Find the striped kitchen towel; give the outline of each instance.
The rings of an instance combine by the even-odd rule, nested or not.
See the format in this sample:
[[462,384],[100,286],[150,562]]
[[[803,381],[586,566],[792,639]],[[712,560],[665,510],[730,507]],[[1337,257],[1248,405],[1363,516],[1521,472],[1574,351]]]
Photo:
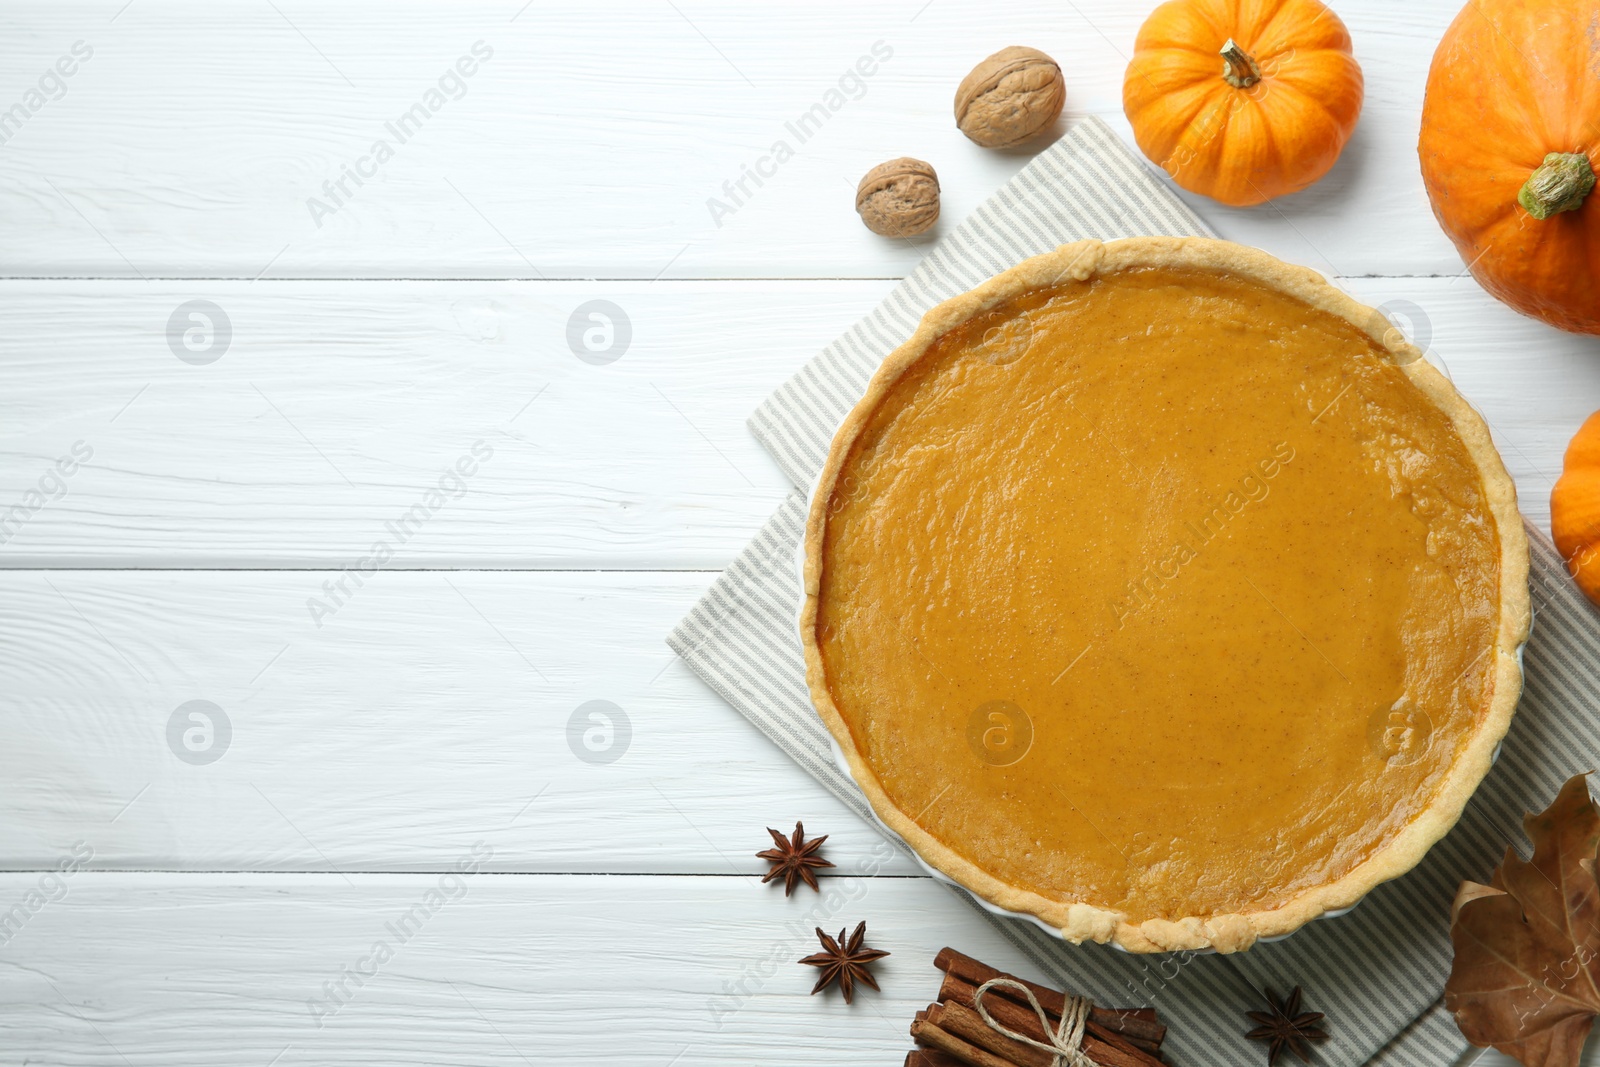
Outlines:
[[[1438,1002],[1449,967],[1448,909],[1461,879],[1485,880],[1507,842],[1522,847],[1521,814],[1544,807],[1566,777],[1600,763],[1600,716],[1586,697],[1600,685],[1600,619],[1566,579],[1564,565],[1543,533],[1531,529],[1536,629],[1525,653],[1526,693],[1499,760],[1458,825],[1414,871],[1373,891],[1347,916],[1311,923],[1290,938],[1235,955],[1132,956],[1097,945],[1071,946],[1026,921],[991,914],[954,886],[951,892],[984,915],[1052,981],[1105,1003],[1155,1005],[1169,1024],[1168,1057],[1181,1067],[1227,1067],[1260,1060],[1262,1048],[1245,1040],[1243,1011],[1260,1008],[1260,990],[1304,986],[1308,1009],[1328,1013],[1331,1037],[1317,1052],[1326,1067],[1415,1067],[1450,1063],[1470,1049]],[[1141,235],[1209,235],[1210,231],[1096,119],[1087,118],[1034,160],[949,235],[883,302],[774,393],[751,418],[751,427],[798,488],[671,636],[668,642],[712,687],[833,793],[871,822],[865,798],[834,762],[826,730],[810,704],[796,629],[800,590],[795,560],[805,520],[806,500],[836,427],[859,397],[880,360],[911,333],[923,312],[1025,258],[1074,240]]]

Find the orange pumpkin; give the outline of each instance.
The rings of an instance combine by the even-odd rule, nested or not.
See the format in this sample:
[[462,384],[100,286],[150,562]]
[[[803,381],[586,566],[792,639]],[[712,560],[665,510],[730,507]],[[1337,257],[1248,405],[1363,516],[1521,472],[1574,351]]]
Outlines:
[[1434,56],[1427,84],[1419,147],[1423,176],[1435,215],[1483,288],[1515,309],[1575,333],[1600,333],[1600,206],[1591,195],[1600,129],[1600,41],[1594,28],[1600,15],[1598,0],[1471,0],[1450,26]]
[[1156,9],[1139,32],[1124,83],[1124,107],[1140,149],[1186,189],[1235,206],[1249,206],[1304,189],[1325,175],[1337,160],[1357,121],[1365,87],[1345,24],[1319,0],[1171,0]]
[[1551,533],[1558,550],[1567,561],[1569,573],[1590,600],[1600,606],[1600,411],[1588,418],[1571,440],[1565,455],[1563,472],[1551,492]]

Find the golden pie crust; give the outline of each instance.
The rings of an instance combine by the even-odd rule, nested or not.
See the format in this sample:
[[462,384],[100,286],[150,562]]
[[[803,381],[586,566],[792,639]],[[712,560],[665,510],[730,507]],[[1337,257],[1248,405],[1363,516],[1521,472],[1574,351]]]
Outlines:
[[[1112,942],[1130,951],[1241,950],[1356,902],[1377,884],[1406,872],[1452,827],[1489,767],[1521,693],[1519,651],[1529,632],[1528,551],[1512,484],[1480,416],[1388,321],[1311,272],[1234,243],[1202,239],[1083,240],[1027,261],[928,312],[911,338],[888,357],[835,437],[808,514],[801,630],[811,698],[878,816],[931,866],[999,908],[1036,917],[1072,941]],[[986,720],[1008,729],[1024,718],[1029,746],[992,758]]]

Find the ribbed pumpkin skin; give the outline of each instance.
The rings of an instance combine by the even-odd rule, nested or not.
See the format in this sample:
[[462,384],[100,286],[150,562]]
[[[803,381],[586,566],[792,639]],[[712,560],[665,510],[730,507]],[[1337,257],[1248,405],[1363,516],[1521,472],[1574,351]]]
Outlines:
[[1592,602],[1600,606],[1600,411],[1588,418],[1572,439],[1565,455],[1563,472],[1551,492],[1551,533],[1558,550],[1568,563],[1568,570],[1579,587]]
[[1435,215],[1480,284],[1511,307],[1569,331],[1600,334],[1600,204],[1592,193],[1582,207],[1537,221],[1517,203],[1518,191],[1549,152],[1584,152],[1600,171],[1600,39],[1594,28],[1600,17],[1598,0],[1471,0],[1450,26],[1435,53],[1427,83],[1419,147],[1422,172]]
[[[1124,107],[1140,149],[1184,188],[1233,206],[1250,206],[1304,189],[1325,175],[1338,158],[1359,117],[1364,89],[1362,73],[1353,56],[1351,38],[1342,20],[1318,0],[1170,0],[1156,9],[1140,30],[1124,81]],[[1224,79],[1220,51],[1230,37],[1261,67],[1262,80],[1247,88],[1236,88]]]

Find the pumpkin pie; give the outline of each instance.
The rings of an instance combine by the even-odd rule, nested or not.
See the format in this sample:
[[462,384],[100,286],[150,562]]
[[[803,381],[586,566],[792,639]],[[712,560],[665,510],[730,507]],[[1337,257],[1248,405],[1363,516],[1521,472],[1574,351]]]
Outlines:
[[1518,652],[1529,631],[1528,550],[1511,483],[1480,416],[1388,321],[1307,270],[1221,240],[1139,238],[1080,242],[1028,261],[927,312],[913,337],[889,356],[835,438],[808,515],[801,632],[812,699],[877,814],[934,868],[999,908],[1036,917],[1072,941],[1112,942],[1132,951],[1241,950],[1355,902],[1375,885],[1408,871],[1457,820],[1507,729],[1521,689]]

